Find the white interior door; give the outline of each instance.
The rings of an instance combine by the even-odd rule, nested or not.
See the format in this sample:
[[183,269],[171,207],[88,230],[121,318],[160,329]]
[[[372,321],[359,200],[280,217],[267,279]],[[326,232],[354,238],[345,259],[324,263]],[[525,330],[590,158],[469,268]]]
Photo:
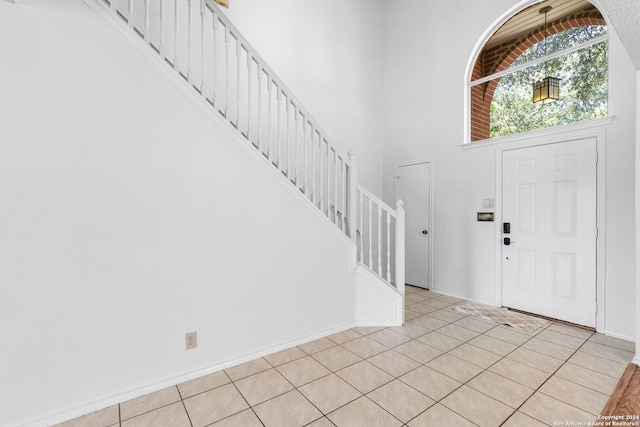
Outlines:
[[397,185],[396,190],[396,199],[403,199],[406,216],[406,229],[405,282],[411,285],[430,289],[430,228],[431,220],[430,215],[431,189],[430,178],[431,174],[429,161],[398,166],[396,174]]
[[[579,324],[594,327],[596,319],[596,141],[595,138],[504,151],[502,169],[503,234],[502,251],[502,304],[506,306]],[[510,234],[504,228],[505,223],[510,223]],[[509,245],[503,240],[510,239]]]

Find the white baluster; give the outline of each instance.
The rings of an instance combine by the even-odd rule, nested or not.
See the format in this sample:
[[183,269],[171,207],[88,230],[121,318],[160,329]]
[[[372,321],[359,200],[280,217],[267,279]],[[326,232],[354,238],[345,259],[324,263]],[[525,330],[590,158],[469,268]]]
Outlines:
[[186,80],[191,83],[192,67],[191,61],[192,61],[191,55],[192,45],[192,0],[187,0],[187,15],[188,13],[187,22],[187,67]]
[[325,140],[326,158],[326,179],[327,197],[326,202],[327,216],[331,219],[332,194],[331,189],[332,191],[332,185],[331,162],[332,158],[331,153],[333,149]]
[[205,76],[205,14],[206,10],[205,5],[205,0],[200,0],[200,64],[200,68],[201,72],[200,75],[200,79],[199,92],[206,98],[206,96],[203,92],[204,88]]
[[144,39],[146,43],[150,43],[150,1],[152,0],[144,0]]
[[258,129],[256,146],[260,152],[261,148],[262,125],[261,121],[262,113],[261,115],[262,107],[262,79],[263,71],[262,67],[258,64],[258,98],[257,103],[258,101],[257,116],[257,123]]
[[230,68],[229,64],[230,60],[230,56],[229,52],[230,48],[230,33],[229,29],[225,24],[225,100],[224,117],[231,122],[231,121],[228,117],[229,94],[230,90]]
[[347,196],[347,169],[345,160],[341,158],[342,172],[341,186],[342,192],[342,202],[341,206],[342,212],[342,228],[343,232],[347,233],[347,227],[346,218],[348,214],[347,211],[347,202],[346,204]]
[[303,182],[304,194],[308,197],[309,195],[307,183],[308,156],[307,155],[307,124],[308,122],[305,115],[302,116],[303,120],[303,159],[304,157],[303,165],[303,175],[304,173]]
[[282,166],[281,159],[281,102],[282,92],[280,86],[278,86],[277,99],[277,129],[276,133],[277,149],[277,166],[280,171]]
[[268,79],[267,89],[268,93],[268,116],[267,120],[268,120],[267,126],[268,136],[267,134],[268,142],[266,158],[271,159],[272,141],[272,100],[272,87],[273,83],[271,77],[267,75]]
[[[347,215],[348,227],[348,234],[355,243],[357,238],[357,206],[356,202],[357,192],[357,160],[355,151],[351,150],[348,152],[349,160],[347,190],[347,197],[348,211]],[[362,218],[360,218],[360,224],[362,224]]]
[[324,139],[322,135],[319,134],[319,143],[318,147],[319,153],[319,169],[320,175],[319,179],[320,191],[320,209],[324,214],[324,185],[323,162],[323,152],[322,148]]
[[128,6],[127,23],[129,27],[135,31],[135,24],[134,13],[133,0],[128,0]]
[[391,220],[391,215],[389,211],[386,211],[387,236],[386,243],[387,264],[386,269],[386,281],[391,284],[391,265],[390,261],[391,257],[391,242],[390,238]]
[[216,93],[217,65],[217,31],[218,25],[217,18],[216,14],[212,12],[212,30],[213,50],[212,57],[213,55],[212,64],[212,95],[211,104],[215,109],[217,104],[216,99]]
[[382,207],[378,203],[378,231],[376,236],[378,245],[378,275],[382,277],[382,231],[381,227],[382,223]]
[[252,56],[247,49],[247,69],[248,85],[247,83],[248,90],[247,101],[248,99],[247,115],[248,113],[247,120],[247,140],[252,144],[251,137],[251,127],[252,105],[252,72],[253,60]]
[[369,262],[368,266],[373,269],[373,245],[372,224],[372,213],[373,209],[372,204],[372,200],[369,196],[368,210],[369,228]]
[[338,207],[339,209],[338,202],[338,165],[337,160],[338,162],[337,154],[336,150],[332,148],[333,154],[334,179],[334,223],[338,226]]
[[[166,59],[165,44],[165,23],[164,4],[165,0],[159,0],[160,5],[159,6],[160,29],[159,40],[159,52],[162,59]],[[111,0],[113,4],[115,0]]]
[[175,70],[179,72],[179,68],[178,47],[178,0],[174,0],[174,52],[173,65]]
[[[290,169],[290,153],[291,149],[290,132],[290,108],[291,102],[287,96],[285,105],[286,113],[286,119],[285,117],[286,123],[285,135],[286,141],[286,169],[282,170],[285,176],[289,177]],[[285,166],[283,163],[283,169]]]
[[295,184],[298,189],[300,185],[299,180],[299,148],[298,139],[299,123],[298,119],[299,113],[297,105],[294,104],[294,137],[295,159]]
[[[363,195],[360,191],[358,194],[359,198],[359,203],[360,207],[359,212],[359,226],[360,232],[359,236],[360,246],[360,256],[359,258],[360,262],[364,262],[364,254],[363,237],[364,227],[363,218],[364,204]],[[354,236],[358,235],[357,234],[357,227],[354,226],[353,231]],[[354,220],[352,221],[355,225],[355,217],[352,217]]]
[[[396,205],[396,210],[395,257],[396,261],[395,282],[396,289],[401,295],[405,296],[405,213],[403,200],[399,199]],[[402,321],[404,322],[404,311]]]
[[241,98],[240,94],[241,66],[241,52],[242,46],[240,40],[234,36],[236,43],[236,121],[235,126],[238,131],[241,132],[240,127],[240,108]]
[[316,174],[315,155],[315,147],[314,140],[316,133],[312,124],[311,125],[311,142],[310,140],[311,156],[312,170],[311,174],[312,188],[312,193],[311,201],[315,204],[317,199],[315,181]]

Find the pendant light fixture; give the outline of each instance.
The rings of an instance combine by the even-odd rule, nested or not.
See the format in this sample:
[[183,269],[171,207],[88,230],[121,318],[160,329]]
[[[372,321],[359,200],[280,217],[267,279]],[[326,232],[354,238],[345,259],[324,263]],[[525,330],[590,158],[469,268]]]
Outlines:
[[[559,98],[560,79],[558,78],[548,76],[547,67],[547,62],[545,62],[545,73],[547,77],[533,84],[533,102],[536,103],[541,102],[543,105],[558,100]],[[544,46],[544,55],[546,58],[547,52],[547,39],[548,35],[547,28],[547,14],[552,8],[552,6],[547,6],[540,9],[539,13],[545,15],[545,23],[544,27],[545,31]]]

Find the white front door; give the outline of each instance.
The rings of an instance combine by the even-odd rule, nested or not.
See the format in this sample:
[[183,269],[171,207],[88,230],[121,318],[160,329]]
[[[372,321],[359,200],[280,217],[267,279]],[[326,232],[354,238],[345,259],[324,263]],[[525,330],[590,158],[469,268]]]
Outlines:
[[502,303],[505,306],[595,328],[596,315],[596,138],[503,151],[502,168],[502,218],[503,222],[502,263]]
[[397,185],[396,194],[396,199],[403,199],[406,216],[405,269],[405,282],[411,285],[430,289],[430,258],[429,254],[430,240],[430,162],[425,162],[397,166],[396,174]]

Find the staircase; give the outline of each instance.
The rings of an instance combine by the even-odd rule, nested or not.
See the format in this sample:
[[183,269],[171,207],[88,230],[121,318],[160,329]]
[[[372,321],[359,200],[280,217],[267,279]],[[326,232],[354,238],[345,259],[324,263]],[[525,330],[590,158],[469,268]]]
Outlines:
[[404,210],[400,200],[395,210],[357,183],[357,162],[353,152],[345,153],[337,147],[273,71],[212,0],[84,0],[96,4],[131,36],[143,42],[148,54],[156,55],[196,93],[204,99],[214,113],[229,126],[280,175],[322,213],[327,220],[355,242],[358,267],[372,274],[399,294],[404,296]]

